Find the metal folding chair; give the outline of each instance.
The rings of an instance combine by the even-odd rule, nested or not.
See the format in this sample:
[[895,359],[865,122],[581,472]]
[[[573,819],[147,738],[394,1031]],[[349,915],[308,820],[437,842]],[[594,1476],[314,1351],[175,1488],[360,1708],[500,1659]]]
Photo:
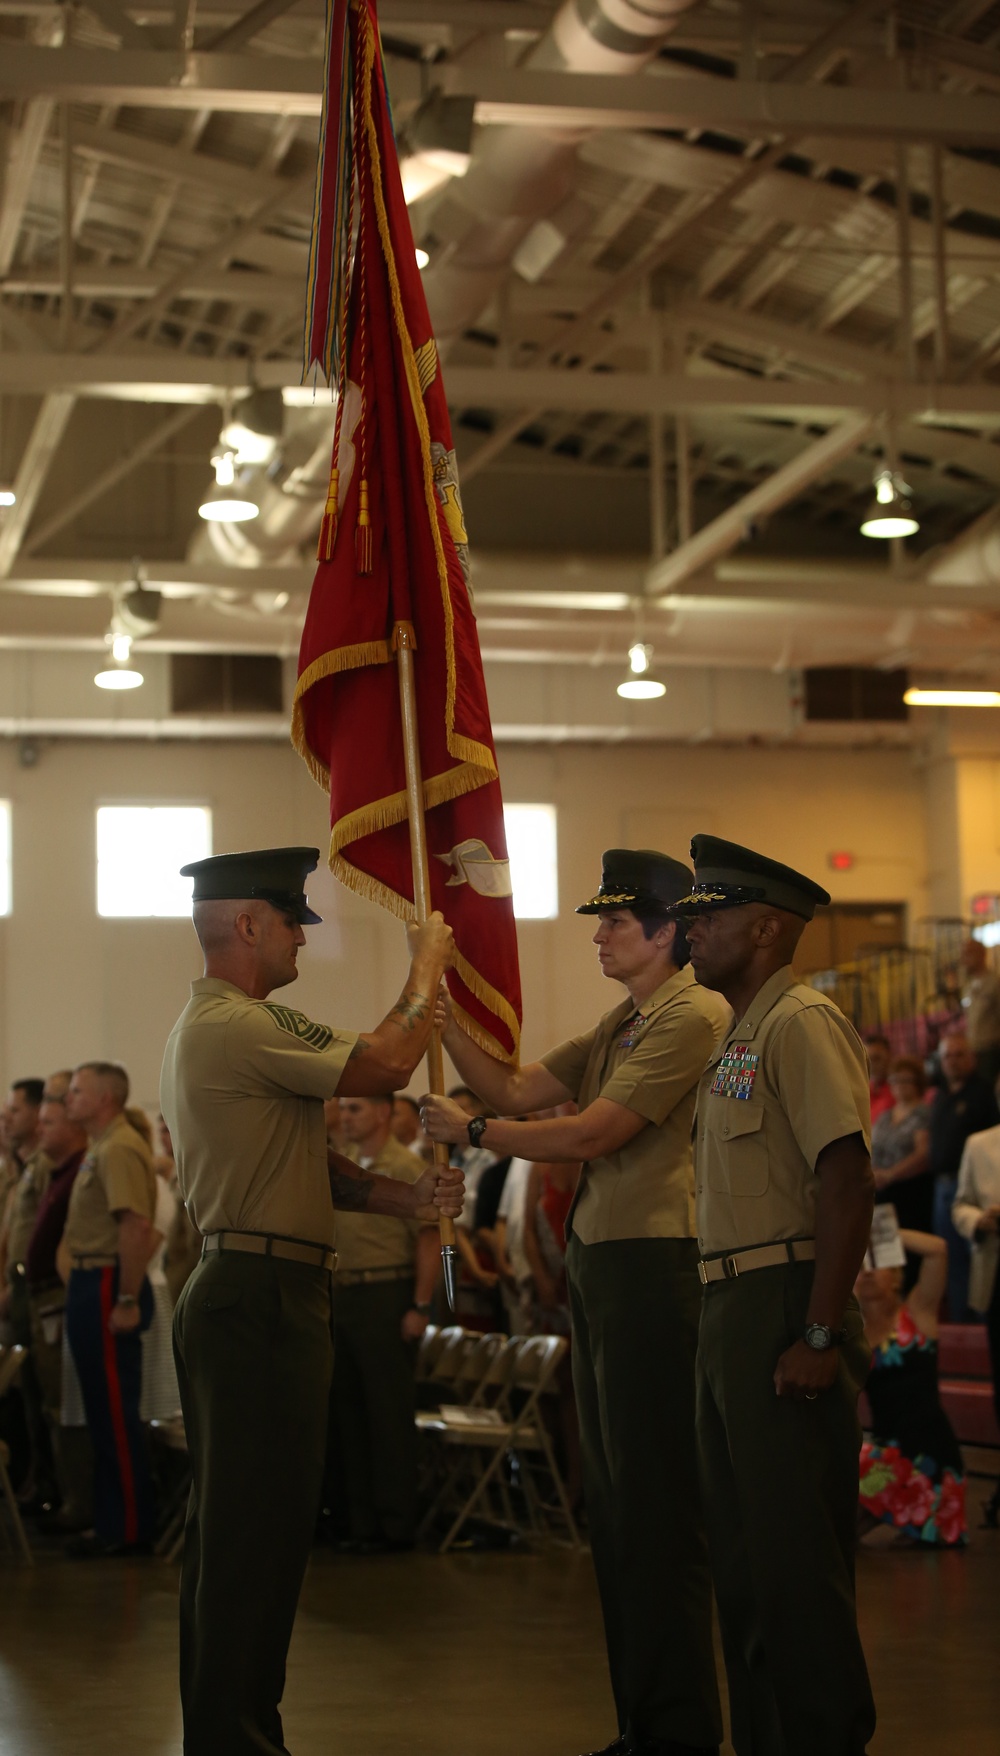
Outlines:
[[[34,1558],[25,1531],[17,1501],[9,1476],[10,1452],[6,1444],[0,1440],[0,1490],[18,1547],[26,1564],[34,1566]],[[0,1399],[7,1394],[15,1380],[27,1355],[27,1349],[20,1344],[0,1351]],[[9,1553],[15,1552],[15,1544],[5,1523],[3,1527],[6,1546]]]
[[[443,1447],[455,1449],[456,1457],[421,1524],[420,1535],[426,1534],[443,1511],[459,1503],[438,1552],[444,1553],[452,1546],[469,1517],[484,1505],[487,1522],[515,1524],[509,1485],[503,1467],[508,1460],[518,1475],[527,1510],[529,1535],[538,1538],[547,1534],[545,1507],[537,1488],[538,1463],[551,1483],[570,1542],[579,1547],[580,1539],[544,1418],[541,1399],[550,1389],[569,1343],[559,1336],[512,1337],[493,1359],[486,1377],[481,1405],[442,1406],[432,1428]],[[499,1496],[504,1517],[491,1517],[489,1495],[495,1489]],[[491,1383],[497,1390],[495,1402],[488,1401]]]

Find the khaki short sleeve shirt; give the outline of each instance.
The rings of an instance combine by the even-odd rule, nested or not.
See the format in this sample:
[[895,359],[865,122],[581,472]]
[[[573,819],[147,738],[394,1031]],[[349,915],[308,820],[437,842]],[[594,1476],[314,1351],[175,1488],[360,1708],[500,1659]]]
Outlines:
[[823,1149],[838,1139],[861,1133],[870,1150],[870,1098],[865,1050],[851,1023],[829,999],[797,981],[789,965],[771,977],[712,1057],[699,1085],[695,1153],[699,1247],[706,1256],[815,1234],[816,1162]]
[[[421,1221],[341,1210],[335,1213],[335,1233],[338,1275],[361,1270],[397,1268],[402,1272],[413,1268],[417,1236],[422,1227]],[[391,1136],[372,1161],[361,1161],[369,1171],[413,1184],[426,1168],[421,1161]]]
[[150,1148],[122,1114],[96,1139],[90,1143],[73,1184],[63,1238],[72,1256],[115,1258],[118,1251],[118,1223],[114,1214],[129,1210],[152,1222],[156,1203],[156,1181]]
[[193,1224],[203,1235],[224,1230],[251,1231],[333,1246],[334,1224],[322,1103],[334,1095],[358,1037],[312,1021],[286,1005],[252,999],[237,986],[214,977],[194,981],[190,1000],[168,1039],[161,1077],[161,1107],[174,1144],[178,1183]]
[[42,1149],[38,1148],[26,1161],[12,1188],[8,1213],[7,1263],[9,1275],[15,1265],[24,1262],[41,1202],[47,1188],[52,1169],[51,1162]]
[[697,986],[689,967],[669,978],[639,1012],[630,998],[604,1016],[594,1030],[567,1042],[542,1057],[542,1063],[566,1087],[583,1111],[600,1096],[640,1114],[648,1124],[618,1152],[584,1164],[569,1225],[583,1244],[641,1237],[694,1237],[695,1223],[691,1131],[698,1080],[708,1058],[731,1021],[730,1008],[719,995]]

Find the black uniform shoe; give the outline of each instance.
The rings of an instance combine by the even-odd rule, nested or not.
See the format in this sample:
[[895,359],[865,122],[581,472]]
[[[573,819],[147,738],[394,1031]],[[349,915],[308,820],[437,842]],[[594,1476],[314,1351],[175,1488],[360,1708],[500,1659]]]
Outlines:
[[65,1552],[68,1557],[77,1560],[108,1559],[126,1558],[148,1556],[152,1554],[152,1544],[148,1542],[144,1543],[108,1543],[99,1538],[93,1531],[75,1538],[66,1545]]
[[718,1745],[708,1746],[696,1746],[673,1740],[661,1741],[630,1743],[625,1746],[626,1756],[719,1756],[719,1749]]
[[597,1750],[584,1754],[584,1756],[632,1756],[633,1748],[624,1735],[619,1735],[610,1743],[597,1752]]

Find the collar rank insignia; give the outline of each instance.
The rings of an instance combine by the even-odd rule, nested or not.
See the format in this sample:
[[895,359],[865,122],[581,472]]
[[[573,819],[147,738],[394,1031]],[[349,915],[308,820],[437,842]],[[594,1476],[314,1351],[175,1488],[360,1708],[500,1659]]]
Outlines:
[[759,1064],[759,1055],[745,1045],[734,1044],[727,1047],[717,1066],[711,1094],[745,1101],[751,1098]]
[[630,1018],[626,1023],[619,1039],[619,1046],[624,1052],[629,1052],[635,1047],[641,1032],[647,1021],[647,1017],[638,1011],[634,1017]]

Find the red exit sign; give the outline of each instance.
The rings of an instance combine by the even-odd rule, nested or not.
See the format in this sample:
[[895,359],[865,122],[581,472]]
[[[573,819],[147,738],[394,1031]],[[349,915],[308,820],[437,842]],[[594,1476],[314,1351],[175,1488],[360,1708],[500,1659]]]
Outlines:
[[849,851],[833,851],[828,856],[828,863],[831,869],[838,872],[845,872],[851,870],[855,864],[855,856]]
[[974,896],[971,901],[971,913],[974,918],[981,919],[995,919],[1000,913],[1000,895],[993,893],[981,893]]

